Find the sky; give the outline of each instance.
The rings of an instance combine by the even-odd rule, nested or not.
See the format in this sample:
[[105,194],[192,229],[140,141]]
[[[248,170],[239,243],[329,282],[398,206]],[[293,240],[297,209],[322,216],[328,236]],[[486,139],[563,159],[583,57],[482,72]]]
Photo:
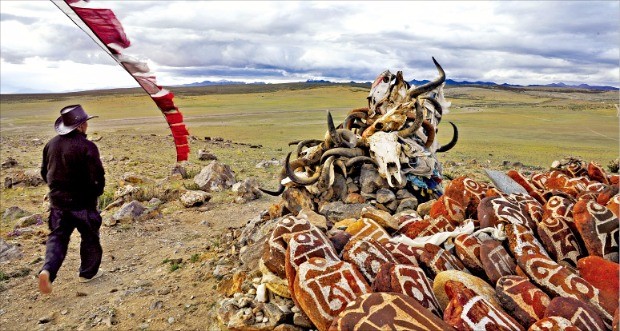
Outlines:
[[[459,81],[489,81],[521,85],[558,83],[620,86],[620,1],[411,1],[407,2],[359,1],[204,2],[200,1],[92,1],[90,6],[112,9],[122,24],[132,45],[122,52],[147,62],[159,85],[166,87],[194,82],[222,80],[275,83],[324,79],[336,82],[371,81],[384,70],[402,71],[406,80],[435,79],[437,72],[431,58],[435,57],[445,70],[447,78]],[[50,1],[11,1],[1,0],[0,5],[0,93],[45,93],[128,87],[138,87],[137,82]]]

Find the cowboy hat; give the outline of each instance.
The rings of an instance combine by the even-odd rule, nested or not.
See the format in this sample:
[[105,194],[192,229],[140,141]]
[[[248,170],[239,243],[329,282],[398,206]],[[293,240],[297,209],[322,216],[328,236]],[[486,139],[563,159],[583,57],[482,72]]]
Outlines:
[[84,110],[81,105],[71,105],[63,108],[60,112],[61,116],[57,119],[54,126],[56,131],[59,135],[64,135],[70,133],[83,123],[90,119],[99,116],[89,116]]

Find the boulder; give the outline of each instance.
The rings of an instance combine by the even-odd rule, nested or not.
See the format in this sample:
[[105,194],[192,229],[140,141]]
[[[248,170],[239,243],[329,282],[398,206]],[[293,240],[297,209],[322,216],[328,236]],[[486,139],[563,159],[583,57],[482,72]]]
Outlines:
[[211,199],[211,195],[205,191],[195,190],[189,190],[181,195],[180,200],[183,205],[187,208],[193,207],[200,206],[207,202]]
[[261,197],[262,193],[259,188],[259,184],[255,178],[249,178],[239,182],[235,183],[232,187],[232,191],[235,192],[236,196],[234,201],[237,203],[246,203],[250,201],[255,200]]
[[112,219],[117,222],[126,223],[130,223],[138,219],[147,209],[139,202],[134,200],[124,204],[117,212],[112,215]]
[[201,172],[194,177],[194,183],[196,183],[201,190],[209,192],[214,191],[218,192],[230,188],[235,182],[235,175],[229,166],[217,161],[213,161],[201,170]]
[[0,263],[5,262],[12,260],[21,259],[23,255],[22,251],[21,250],[18,246],[10,244],[7,242],[2,238],[0,238]]
[[218,160],[217,159],[219,158],[212,153],[206,150],[200,149],[199,149],[197,153],[198,159],[202,161]]

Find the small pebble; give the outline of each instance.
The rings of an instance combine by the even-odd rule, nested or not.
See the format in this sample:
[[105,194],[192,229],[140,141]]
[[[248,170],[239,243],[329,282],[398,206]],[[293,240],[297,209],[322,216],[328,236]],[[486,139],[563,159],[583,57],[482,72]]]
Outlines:
[[87,296],[87,293],[78,291],[77,293],[76,291],[76,296],[78,297],[82,297]]
[[168,321],[169,324],[173,324],[175,321],[176,320],[172,317],[170,317],[169,316]]
[[69,310],[65,309],[60,312],[62,315],[65,315],[69,312],[67,311]]

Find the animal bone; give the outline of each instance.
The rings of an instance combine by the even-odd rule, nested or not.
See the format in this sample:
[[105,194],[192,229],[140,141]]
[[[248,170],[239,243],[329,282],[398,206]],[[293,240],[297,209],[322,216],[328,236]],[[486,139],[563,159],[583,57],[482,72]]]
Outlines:
[[379,165],[379,173],[382,177],[386,178],[390,187],[395,187],[392,178],[395,178],[399,185],[403,185],[403,177],[401,171],[401,162],[400,158],[401,154],[401,145],[398,140],[398,136],[397,132],[389,132],[389,133],[380,131],[372,135],[368,138],[368,142],[370,149],[371,156]]

